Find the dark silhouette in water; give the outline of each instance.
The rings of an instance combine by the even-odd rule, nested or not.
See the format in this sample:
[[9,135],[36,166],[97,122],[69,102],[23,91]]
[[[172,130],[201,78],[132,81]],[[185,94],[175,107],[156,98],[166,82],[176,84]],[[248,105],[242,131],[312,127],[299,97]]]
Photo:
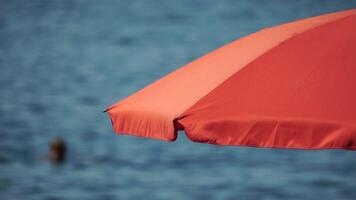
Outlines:
[[59,138],[56,138],[50,142],[49,145],[50,155],[50,159],[55,163],[62,163],[65,161],[66,157],[66,145],[63,139]]

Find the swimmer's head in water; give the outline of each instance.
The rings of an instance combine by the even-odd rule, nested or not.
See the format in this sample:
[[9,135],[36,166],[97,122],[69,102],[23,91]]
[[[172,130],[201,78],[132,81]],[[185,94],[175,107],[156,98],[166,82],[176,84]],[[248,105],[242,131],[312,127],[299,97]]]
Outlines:
[[50,152],[50,156],[51,160],[57,163],[61,163],[62,162],[65,160],[66,152],[66,146],[64,141],[60,138],[56,138],[49,143]]

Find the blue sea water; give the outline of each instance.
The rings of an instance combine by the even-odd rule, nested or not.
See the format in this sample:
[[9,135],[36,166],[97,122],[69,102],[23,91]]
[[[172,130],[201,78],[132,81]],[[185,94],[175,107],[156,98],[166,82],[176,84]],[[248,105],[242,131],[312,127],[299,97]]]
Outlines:
[[[298,1],[284,0],[255,1],[251,0],[178,0],[126,1],[114,0],[98,1],[70,0],[38,1],[0,0],[0,199],[175,199],[264,199],[356,199],[356,152],[336,150],[310,151],[298,150],[263,149],[240,147],[226,147],[193,143],[180,133],[177,141],[172,143],[125,136],[118,136],[113,133],[109,119],[102,111],[109,105],[128,95],[182,65],[220,46],[259,29],[301,18],[356,7],[356,0],[302,0]],[[56,136],[64,138],[68,145],[69,153],[67,162],[62,165],[54,165],[43,158],[48,154],[48,142]]]

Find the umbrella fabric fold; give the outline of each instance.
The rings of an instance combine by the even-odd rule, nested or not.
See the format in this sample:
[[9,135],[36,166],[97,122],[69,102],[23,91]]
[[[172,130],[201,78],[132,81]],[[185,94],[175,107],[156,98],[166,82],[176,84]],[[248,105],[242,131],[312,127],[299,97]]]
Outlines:
[[176,139],[178,130],[184,130],[189,138],[194,141],[216,144],[267,147],[308,149],[339,148],[356,150],[356,91],[356,13],[354,9],[297,21],[262,30],[228,44],[180,68],[107,109],[116,133],[172,141]]

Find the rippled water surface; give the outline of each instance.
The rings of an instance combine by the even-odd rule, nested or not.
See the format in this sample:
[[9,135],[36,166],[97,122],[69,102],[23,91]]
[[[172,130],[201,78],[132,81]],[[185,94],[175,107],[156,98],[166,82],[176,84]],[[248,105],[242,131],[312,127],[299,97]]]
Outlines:
[[[181,133],[175,143],[169,143],[113,134],[108,117],[102,112],[106,107],[178,67],[230,41],[263,28],[296,19],[344,9],[356,7],[356,1],[347,0],[331,1],[323,0],[279,1],[188,0],[120,1],[76,1],[72,0],[42,1],[25,1],[9,0],[0,2],[0,199],[239,199],[356,199],[356,152],[338,150],[312,151],[222,147],[211,145],[192,143]],[[69,157],[65,165],[54,165],[47,161],[48,143],[56,135],[65,139],[69,147]]]

